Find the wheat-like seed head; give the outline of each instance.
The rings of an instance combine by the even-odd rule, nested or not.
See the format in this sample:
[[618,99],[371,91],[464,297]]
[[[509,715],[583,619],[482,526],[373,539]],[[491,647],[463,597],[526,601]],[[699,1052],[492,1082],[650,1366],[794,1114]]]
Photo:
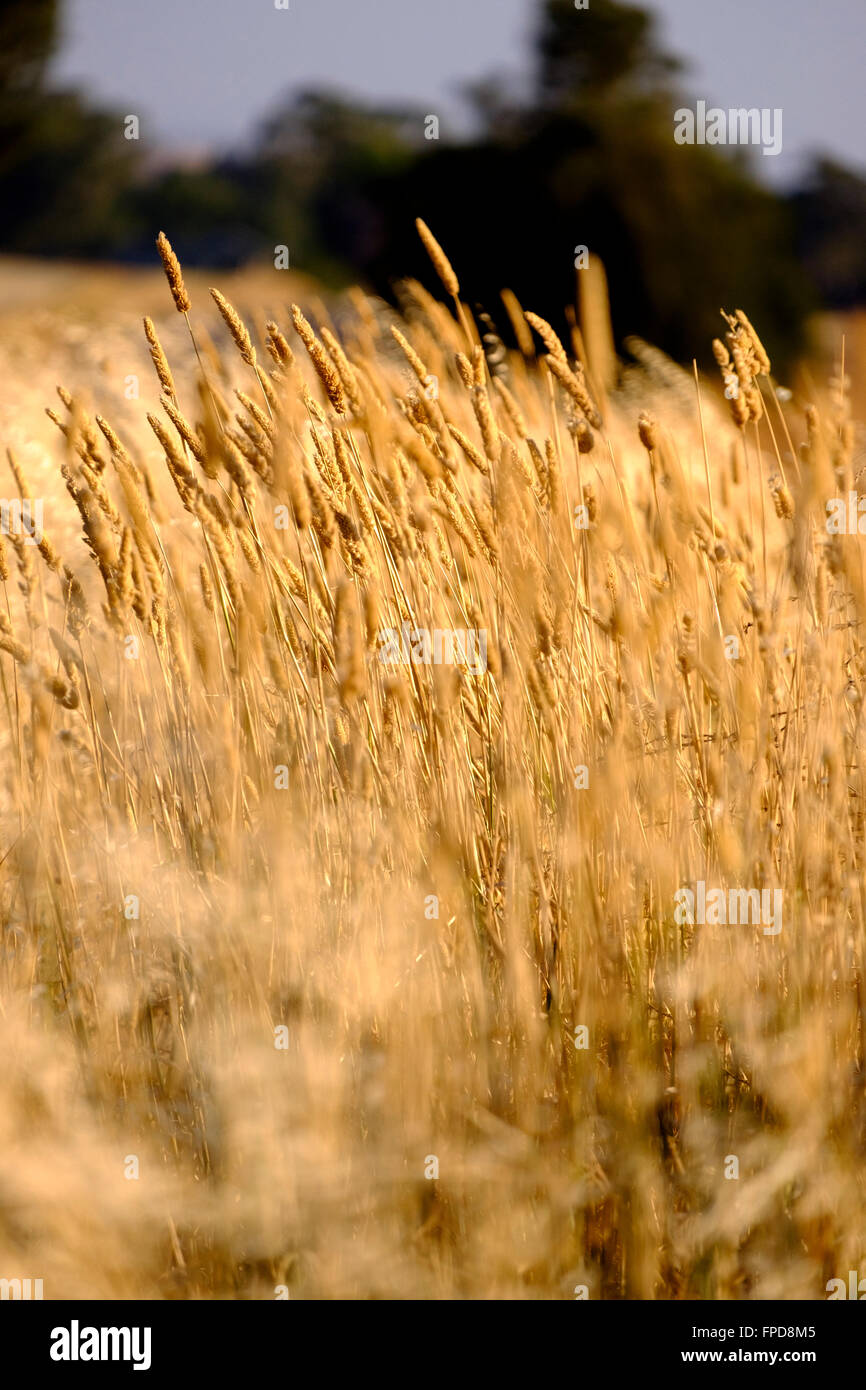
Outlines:
[[169,396],[174,397],[176,393],[173,379],[167,359],[160,343],[151,319],[145,315],[143,322],[145,333],[149,344],[151,357],[159,380],[163,389]]
[[447,293],[455,299],[459,297],[460,289],[459,282],[451,264],[440,245],[425,222],[420,218],[416,218],[416,228],[435,269]]
[[292,305],[292,315],[295,328],[302,340],[319,377],[335,410],[340,414],[345,413],[345,399],[341,382],[339,376],[305,316],[297,305]]
[[181,267],[168,239],[161,230],[156,243],[160,256],[162,260],[169,286],[175,305],[179,313],[185,314],[190,310],[191,302],[183,278]]
[[247,329],[237,312],[227,299],[216,288],[211,287],[210,292],[225,322],[243,360],[252,367],[256,367],[256,352]]

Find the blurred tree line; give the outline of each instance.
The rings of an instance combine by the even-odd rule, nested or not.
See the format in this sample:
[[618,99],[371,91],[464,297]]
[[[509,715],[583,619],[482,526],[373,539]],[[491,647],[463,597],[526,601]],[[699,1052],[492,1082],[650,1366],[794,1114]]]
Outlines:
[[748,153],[674,144],[672,112],[687,101],[677,86],[679,63],[658,49],[652,17],[642,8],[615,0],[593,0],[590,9],[576,12],[572,0],[540,0],[532,87],[522,102],[492,78],[469,91],[478,133],[471,139],[450,140],[425,140],[426,111],[363,106],[334,92],[308,91],[293,98],[267,121],[248,157],[216,158],[206,167],[153,172],[141,143],[124,140],[122,114],[93,110],[79,94],[46,88],[46,66],[58,38],[59,0],[5,0],[0,11],[0,185],[5,213],[0,229],[0,249],[24,253],[153,261],[153,237],[164,227],[185,262],[225,267],[273,257],[275,245],[288,245],[292,265],[335,286],[359,277],[387,296],[396,278],[412,275],[437,288],[413,227],[417,214],[429,222],[454,262],[468,293],[501,322],[499,290],[510,285],[527,305],[561,324],[563,307],[575,298],[574,248],[586,244],[607,266],[616,334],[637,333],[685,360],[718,331],[718,306],[743,305],[762,328],[772,353],[784,363],[801,347],[804,316],[820,302],[837,307],[866,301],[866,181],[828,160],[818,163],[804,189],[785,199],[757,182]]

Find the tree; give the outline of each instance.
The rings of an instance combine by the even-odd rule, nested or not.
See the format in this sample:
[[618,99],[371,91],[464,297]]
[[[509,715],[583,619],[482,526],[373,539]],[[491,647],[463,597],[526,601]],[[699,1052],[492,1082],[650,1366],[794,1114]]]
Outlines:
[[130,180],[132,160],[130,147],[122,138],[122,117],[90,110],[75,92],[54,92],[45,87],[46,68],[58,40],[59,6],[56,0],[4,0],[0,15],[0,174],[4,211],[0,232],[0,245],[9,250],[63,254],[93,254],[117,246],[125,228],[118,211],[120,197]]
[[805,187],[792,197],[791,206],[796,217],[798,248],[803,262],[830,307],[839,308],[866,303],[866,180],[830,159],[823,158],[816,161]]
[[423,139],[424,113],[405,108],[384,109],[351,101],[337,93],[326,91],[303,91],[279,109],[263,128],[254,165],[254,176],[264,195],[261,205],[264,225],[270,238],[291,244],[300,264],[330,282],[345,280],[348,267],[364,265],[382,242],[381,214],[369,190],[380,182],[396,187],[414,163]]
[[586,10],[576,11],[572,0],[547,0],[542,9],[537,36],[538,64],[537,90],[539,107],[568,107],[576,102],[597,100],[601,95],[621,95],[624,88],[656,87],[680,69],[679,61],[657,49],[654,36],[655,20],[644,9],[610,0],[593,0]]
[[9,95],[21,96],[41,90],[45,68],[57,44],[59,12],[57,0],[4,0],[0,15],[0,103]]
[[382,220],[379,240],[359,263],[383,293],[396,273],[413,274],[435,288],[435,281],[414,235],[413,217],[422,215],[434,229],[458,269],[467,292],[495,315],[501,288],[512,287],[524,303],[565,329],[563,309],[575,299],[574,247],[580,243],[599,255],[607,266],[615,333],[621,339],[631,334],[649,338],[680,359],[709,354],[721,304],[744,307],[761,327],[772,355],[783,365],[798,353],[811,296],[794,254],[791,218],[780,198],[756,181],[749,165],[708,146],[678,147],[673,138],[673,113],[683,101],[671,85],[680,65],[657,48],[651,15],[631,4],[593,0],[588,10],[576,10],[570,0],[546,0],[539,13],[537,86],[522,110],[516,110],[490,86],[474,89],[476,113],[491,115],[481,138],[458,146],[441,145],[392,177],[375,178],[364,191]]

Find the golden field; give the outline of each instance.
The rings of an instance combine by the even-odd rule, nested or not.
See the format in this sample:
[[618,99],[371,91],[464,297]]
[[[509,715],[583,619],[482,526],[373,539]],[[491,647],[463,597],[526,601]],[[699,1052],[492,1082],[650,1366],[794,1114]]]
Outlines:
[[[222,278],[223,312],[200,275],[188,277],[189,317],[177,312],[156,254],[153,273],[3,264],[0,433],[11,455],[3,497],[43,499],[45,532],[39,548],[5,535],[0,623],[0,1278],[43,1278],[45,1298],[494,1299],[826,1298],[826,1281],[862,1267],[866,1250],[866,1056],[863,714],[866,596],[861,537],[827,535],[825,502],[857,488],[864,457],[856,357],[847,338],[845,369],[778,384],[745,317],[718,322],[737,397],[637,342],[625,371],[612,358],[601,269],[591,270],[567,342],[506,296],[518,350],[473,319],[453,271],[425,232],[444,282],[441,302],[409,282],[399,314],[358,291],[326,305],[298,278],[250,273]],[[677,922],[675,893],[700,880],[717,887],[782,891],[783,928]],[[382,631],[403,627],[485,632],[487,668],[380,661]]]

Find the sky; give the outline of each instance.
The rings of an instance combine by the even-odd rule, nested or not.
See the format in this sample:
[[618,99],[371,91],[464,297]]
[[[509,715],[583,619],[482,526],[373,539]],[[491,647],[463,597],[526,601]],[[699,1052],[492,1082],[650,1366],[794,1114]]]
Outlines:
[[[139,117],[143,136],[154,146],[181,150],[242,148],[263,118],[287,95],[305,86],[327,86],[381,102],[407,100],[439,116],[443,139],[450,128],[466,129],[459,87],[490,73],[505,75],[516,94],[525,87],[532,63],[532,35],[538,0],[288,0],[289,8],[277,10],[273,0],[66,0],[63,44],[53,67],[54,81],[83,86],[92,96]],[[657,17],[662,47],[687,61],[682,83],[690,96],[718,106],[783,108],[783,145],[779,158],[757,158],[758,172],[779,184],[792,183],[811,152],[824,151],[866,173],[866,0],[642,0]]]

